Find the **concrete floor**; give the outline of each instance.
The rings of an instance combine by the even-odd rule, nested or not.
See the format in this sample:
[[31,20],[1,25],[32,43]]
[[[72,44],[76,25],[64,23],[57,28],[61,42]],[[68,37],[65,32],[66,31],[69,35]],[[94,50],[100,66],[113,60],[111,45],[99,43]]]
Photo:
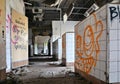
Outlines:
[[81,79],[78,77],[58,77],[56,78],[38,78],[33,80],[32,78],[32,80],[24,81],[24,83],[22,84],[89,84],[89,82],[85,81],[87,80]]
[[77,76],[74,72],[74,67],[67,67],[60,65],[60,62],[31,62],[29,66],[20,68],[13,70],[13,72],[12,72],[14,75],[14,79],[18,81],[17,83],[22,84],[89,84],[89,81],[85,80],[84,78],[77,74]]

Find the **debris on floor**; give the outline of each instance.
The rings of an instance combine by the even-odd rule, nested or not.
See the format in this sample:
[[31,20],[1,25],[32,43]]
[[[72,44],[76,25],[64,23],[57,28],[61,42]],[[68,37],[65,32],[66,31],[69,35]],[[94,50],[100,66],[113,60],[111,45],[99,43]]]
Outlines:
[[23,66],[25,67],[20,67],[12,70],[12,73],[15,74],[19,75],[22,74],[30,72],[27,66]]
[[20,80],[18,76],[17,76],[11,72],[9,72],[8,74],[7,72],[7,76],[6,80],[2,81],[0,81],[0,84],[23,84],[22,80]]
[[7,80],[9,80],[12,82],[10,83],[2,83],[5,84],[89,84],[89,82],[83,78],[83,77],[79,75],[74,72],[74,68],[72,67],[65,67],[64,65],[64,67],[60,65],[60,64],[56,62],[57,63],[52,62],[50,63],[44,62],[46,63],[41,62],[43,63],[31,63],[33,64],[25,67],[21,67],[13,70],[11,73],[7,74]]

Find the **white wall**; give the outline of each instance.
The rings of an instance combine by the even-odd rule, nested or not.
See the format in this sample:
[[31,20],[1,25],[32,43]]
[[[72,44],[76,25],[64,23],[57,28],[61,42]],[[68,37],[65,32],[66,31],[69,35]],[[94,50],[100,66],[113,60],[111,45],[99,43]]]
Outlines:
[[108,83],[120,83],[120,9],[120,4],[107,4],[91,15],[83,21],[77,24],[75,29],[76,47],[76,54],[75,67],[77,70],[85,72],[87,75],[91,75],[97,78],[98,79]]
[[106,24],[107,20],[107,12],[105,11],[107,11],[106,7],[108,6],[105,6],[101,8],[96,12],[91,15],[81,22],[76,25],[75,28],[75,40],[76,38],[75,42],[76,48],[75,47],[76,55],[75,53],[76,58],[75,63],[75,67],[77,70],[85,72],[88,76],[89,75],[96,77],[98,79],[106,82],[107,78],[106,80],[106,74],[104,73],[107,73],[107,58],[106,60],[107,56],[107,49],[106,45],[107,41],[106,39],[107,23]]
[[70,62],[74,63],[75,57],[75,44],[74,37],[74,33],[66,33],[66,61],[69,62]]
[[52,39],[53,37],[53,42],[57,39],[61,37],[65,32],[74,32],[74,26],[79,22],[77,21],[68,21],[65,23],[62,22],[64,21],[52,21],[52,30],[53,34]]
[[1,0],[0,3],[0,63],[1,61],[0,66],[0,70],[2,70],[6,69],[6,56],[5,58],[6,54],[6,41],[5,43],[6,39],[5,34],[6,36],[5,31],[6,33],[5,26],[6,28],[5,24],[6,26],[5,22],[6,22],[5,16],[6,18],[5,13],[5,0]]
[[62,57],[62,39],[60,39],[62,38],[58,39],[58,59],[60,59],[61,61]]
[[18,12],[24,15],[25,15],[25,6],[23,0],[7,0],[7,4],[8,2],[11,7],[12,8],[16,10]]
[[[108,54],[109,52],[108,60],[109,64],[108,65],[109,69],[108,67],[109,79],[109,83],[114,83],[119,82],[120,84],[120,10],[117,9],[120,9],[120,4],[109,4],[107,10],[108,8],[108,22],[109,36],[109,44],[108,42],[109,47],[109,51]],[[113,16],[116,14],[116,17]]]
[[62,63],[66,65],[69,65],[69,63],[74,63],[75,55],[75,50],[74,46],[75,48],[74,44],[75,46],[74,37],[74,33],[65,33],[62,37]]
[[11,8],[15,9],[16,11],[24,15],[25,15],[25,9],[24,11],[25,7],[23,1],[24,0],[6,0],[6,56],[7,70],[5,71],[9,72],[11,69],[11,60],[12,62],[11,55],[11,50],[10,43],[11,45],[10,40],[10,32],[11,18]]

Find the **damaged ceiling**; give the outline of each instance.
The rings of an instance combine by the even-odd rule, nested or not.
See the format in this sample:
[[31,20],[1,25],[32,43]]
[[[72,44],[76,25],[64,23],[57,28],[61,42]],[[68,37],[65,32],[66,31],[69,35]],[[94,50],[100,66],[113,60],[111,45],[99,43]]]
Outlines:
[[[110,2],[114,0],[24,0],[25,4],[26,15],[29,19],[29,27],[38,27],[39,29],[44,27],[49,29],[52,30],[51,27],[52,29],[51,21],[54,20],[63,20],[63,15],[66,13],[68,17],[68,20],[75,21],[80,21],[84,19],[85,17],[85,13],[94,3],[98,5],[97,6],[101,7],[102,6],[105,4]],[[44,31],[44,30],[45,29],[41,30]]]

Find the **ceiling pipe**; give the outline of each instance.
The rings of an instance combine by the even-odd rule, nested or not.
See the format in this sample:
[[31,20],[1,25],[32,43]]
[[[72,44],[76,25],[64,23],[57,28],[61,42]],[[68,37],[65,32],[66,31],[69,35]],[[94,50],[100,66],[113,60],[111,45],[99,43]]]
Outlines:
[[99,9],[99,6],[98,5],[94,3],[84,14],[85,17],[87,17],[92,13],[98,9]]
[[50,5],[53,6],[57,6],[58,5],[59,6],[62,1],[63,0],[55,0],[57,1],[53,4]]
[[31,5],[33,4],[26,2],[24,2],[24,4],[32,6]]
[[62,32],[61,26],[62,28],[62,10],[60,8],[60,37],[62,37],[62,33],[61,30]]
[[114,0],[110,3],[120,3],[120,0]]
[[61,8],[57,8],[51,7],[52,8],[48,7],[25,7],[25,8],[30,10],[31,9],[35,9],[33,8],[37,9],[50,10],[59,10],[60,12]]
[[74,9],[80,9],[78,10],[83,9],[89,9],[85,7],[74,7]]

